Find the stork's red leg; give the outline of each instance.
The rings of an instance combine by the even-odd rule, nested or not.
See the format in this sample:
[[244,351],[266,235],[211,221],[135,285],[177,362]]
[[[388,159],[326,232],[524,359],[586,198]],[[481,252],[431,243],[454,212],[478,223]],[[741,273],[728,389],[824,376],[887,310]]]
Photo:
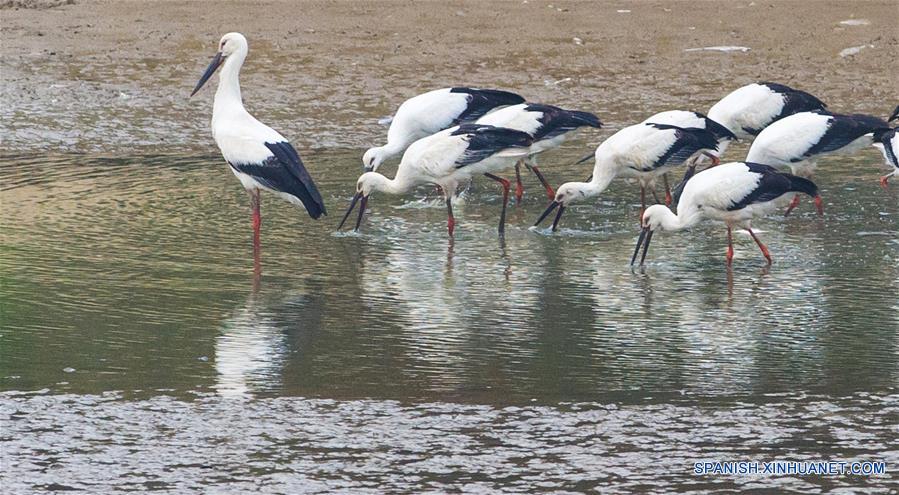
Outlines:
[[555,199],[555,192],[552,186],[548,182],[543,175],[536,165],[529,165],[526,163],[527,168],[532,171],[544,187],[547,193],[548,197],[551,201]]
[[500,234],[504,234],[504,227],[509,193],[511,185],[509,181],[505,179],[489,173],[485,173],[484,175],[489,178],[500,183],[503,188],[503,201],[501,213],[498,230]]
[[765,258],[766,258],[769,265],[773,263],[773,261],[769,251],[767,248],[760,240],[751,229],[752,228],[747,228],[747,230],[760,249]]
[[455,220],[453,214],[452,206],[451,201],[451,195],[447,194],[445,198],[448,214],[447,227],[449,236],[453,237],[454,232]]
[[888,179],[896,173],[892,174],[889,174],[885,175],[880,178],[880,184],[883,189],[886,190],[888,186]]
[[793,199],[790,203],[787,209],[784,214],[785,217],[789,215],[794,208],[799,204],[800,200],[800,195],[796,194]]
[[252,214],[252,222],[254,234],[253,237],[253,243],[254,251],[258,251],[260,247],[261,214],[260,201],[260,193],[259,189],[254,189],[249,192],[251,200]]
[[520,204],[522,200],[524,190],[521,178],[520,169],[521,159],[515,164],[516,186],[515,196],[516,198],[516,204]]
[[816,195],[814,198],[814,203],[818,212],[819,216],[823,216],[824,212],[824,207],[823,200],[820,195]]
[[727,236],[728,246],[726,258],[727,262],[727,265],[731,265],[734,256],[734,252],[732,238],[732,230],[730,224],[727,227]]
[[663,174],[663,180],[665,188],[665,205],[668,206],[672,205],[673,200],[670,188],[667,174]]

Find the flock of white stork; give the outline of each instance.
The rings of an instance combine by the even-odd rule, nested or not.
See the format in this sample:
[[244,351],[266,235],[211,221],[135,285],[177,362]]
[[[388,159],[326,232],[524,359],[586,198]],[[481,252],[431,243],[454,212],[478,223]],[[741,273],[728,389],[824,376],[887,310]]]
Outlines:
[[[641,186],[641,233],[631,261],[632,265],[643,247],[642,265],[655,230],[681,230],[706,219],[722,220],[728,228],[727,264],[733,259],[732,228],[747,229],[770,264],[770,252],[751,229],[751,221],[790,201],[786,215],[798,204],[801,192],[813,198],[821,215],[824,207],[815,184],[808,179],[819,156],[852,153],[871,145],[879,147],[892,171],[880,179],[885,189],[888,177],[899,174],[899,138],[888,122],[899,119],[899,106],[886,121],[869,115],[830,113],[818,98],[783,85],[765,82],[740,87],[712,106],[707,115],[690,111],[666,111],[614,133],[581,162],[594,157],[593,172],[585,182],[567,182],[554,191],[536,164],[536,155],[560,145],[567,136],[581,127],[599,128],[602,124],[595,114],[525,101],[520,95],[506,91],[458,87],[434,90],[406,100],[390,120],[386,145],[366,150],[355,194],[338,230],[358,204],[357,231],[373,191],[400,195],[422,185],[437,185],[446,199],[449,236],[454,233],[453,198],[459,187],[481,174],[500,184],[504,194],[498,232],[503,233],[511,182],[495,174],[515,168],[517,201],[522,198],[521,164],[534,173],[543,185],[551,202],[534,226],[557,210],[551,229],[555,231],[567,206],[602,193],[616,176],[635,178]],[[253,209],[254,247],[259,245],[261,190],[271,191],[289,202],[303,205],[314,220],[326,212],[322,197],[296,151],[282,135],[252,117],[242,105],[238,75],[249,49],[245,36],[230,32],[221,38],[218,51],[192,93],[192,97],[221,66],[211,122],[213,136],[227,163],[249,193]],[[720,158],[732,140],[754,138],[745,161],[720,164]],[[388,158],[403,153],[393,180],[376,171]],[[661,176],[665,186],[665,197],[646,209],[646,190],[655,196],[655,183]],[[685,164],[684,178],[671,190],[665,174]]]

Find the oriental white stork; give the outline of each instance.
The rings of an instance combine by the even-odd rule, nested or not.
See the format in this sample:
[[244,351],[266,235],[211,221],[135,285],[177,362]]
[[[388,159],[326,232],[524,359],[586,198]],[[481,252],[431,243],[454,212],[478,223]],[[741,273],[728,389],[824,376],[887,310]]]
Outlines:
[[283,136],[250,115],[243,106],[239,82],[239,72],[248,52],[247,40],[242,34],[233,32],[224,35],[219,42],[219,49],[190,96],[197,93],[218,68],[222,68],[219,83],[215,96],[211,124],[213,137],[225,160],[250,196],[253,213],[254,248],[258,253],[261,222],[260,203],[260,190],[267,190],[294,204],[303,205],[313,220],[326,213],[324,202],[312,178],[304,166],[297,152]]
[[404,151],[409,145],[419,139],[465,122],[475,121],[490,111],[498,107],[522,103],[526,100],[518,94],[500,90],[463,87],[438,89],[418,95],[403,102],[390,120],[386,145],[368,149],[363,156],[363,166],[366,171],[376,171],[385,160]]
[[568,135],[581,127],[600,128],[602,124],[597,116],[589,112],[566,110],[550,105],[531,103],[521,103],[496,110],[478,119],[476,123],[514,129],[528,133],[534,139],[529,156],[515,164],[516,180],[516,189],[515,194],[517,202],[521,201],[523,193],[520,171],[520,167],[522,163],[535,174],[545,188],[550,199],[554,197],[555,193],[538,168],[536,161],[536,155],[561,145]]
[[770,265],[772,259],[768,250],[751,229],[751,223],[754,218],[763,216],[775,208],[780,198],[793,193],[803,193],[818,198],[818,189],[813,182],[804,178],[780,172],[771,166],[744,162],[733,162],[714,167],[698,173],[689,180],[685,186],[676,214],[663,205],[654,205],[647,208],[642,217],[642,230],[631,260],[633,266],[642,245],[643,253],[640,262],[641,266],[647,255],[651,238],[656,230],[676,231],[688,228],[706,219],[723,221],[727,227],[727,265],[731,264],[733,257],[732,229],[736,227],[748,230]]
[[529,134],[516,130],[478,124],[464,124],[418,140],[409,147],[404,154],[394,179],[389,179],[377,172],[366,172],[359,177],[356,186],[356,192],[338,228],[341,228],[358,202],[361,206],[354,230],[360,226],[369,196],[377,190],[391,194],[403,194],[418,185],[431,184],[439,186],[444,193],[448,214],[447,228],[449,235],[453,237],[455,222],[452,207],[452,198],[459,184],[470,180],[474,175],[481,174],[500,183],[503,188],[503,204],[499,225],[499,233],[504,233],[505,214],[511,185],[509,181],[493,174],[512,166],[515,162],[529,154],[533,139]]
[[[818,158],[825,155],[838,154],[851,154],[874,143],[873,132],[889,128],[888,124],[880,118],[861,114],[845,115],[823,112],[802,112],[784,118],[770,125],[759,134],[751,146],[746,158],[748,162],[761,163],[778,167],[789,167],[793,174],[808,177],[813,173]],[[785,213],[786,216],[798,205],[800,196],[796,194]]]
[[[728,128],[740,139],[748,139],[757,135],[770,124],[787,116],[800,112],[819,110],[823,110],[827,107],[821,100],[806,92],[794,89],[784,85],[770,82],[761,82],[747,85],[737,89],[723,98],[710,108],[708,117]],[[724,154],[725,149],[719,149],[720,154]]]
[[682,128],[670,125],[650,123],[642,123],[621,129],[598,146],[594,154],[595,162],[593,173],[588,182],[569,182],[558,188],[555,198],[534,225],[539,225],[554,209],[559,208],[551,229],[556,230],[563,212],[570,204],[601,194],[616,176],[635,177],[641,185],[641,216],[646,204],[645,192],[648,187],[651,191],[657,177],[702,153],[708,153],[717,150],[717,138],[711,131],[698,128]]

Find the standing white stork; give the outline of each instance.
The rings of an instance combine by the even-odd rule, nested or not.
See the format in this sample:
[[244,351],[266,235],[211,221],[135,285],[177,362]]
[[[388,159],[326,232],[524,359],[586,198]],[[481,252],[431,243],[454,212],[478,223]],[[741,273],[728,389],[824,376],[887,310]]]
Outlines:
[[[723,125],[733,132],[740,139],[748,139],[759,134],[766,127],[776,121],[795,113],[825,109],[826,105],[813,95],[784,85],[770,82],[761,82],[747,85],[737,89],[723,98],[711,107],[708,113],[709,118]],[[719,150],[719,156],[723,154],[728,143],[725,143],[725,148]]]
[[[888,124],[879,118],[861,114],[847,115],[833,114],[826,112],[802,112],[784,118],[770,125],[759,134],[751,146],[746,158],[748,162],[761,163],[778,167],[789,167],[793,174],[809,177],[813,173],[817,159],[821,156],[833,154],[851,154],[874,143],[873,132],[888,128]],[[800,196],[796,194],[785,213],[786,216],[799,204]]]
[[492,174],[511,166],[519,159],[528,155],[533,139],[526,133],[517,130],[477,124],[464,124],[418,140],[411,145],[404,154],[394,179],[389,179],[377,172],[367,172],[358,177],[356,192],[338,228],[341,229],[358,201],[361,206],[354,230],[360,227],[369,197],[375,190],[393,194],[403,194],[418,185],[431,184],[439,186],[444,193],[448,214],[448,235],[453,236],[455,223],[452,207],[452,198],[459,184],[470,180],[474,175],[481,174],[500,183],[503,188],[503,203],[498,232],[504,233],[505,216],[511,182]]
[[[873,136],[874,141],[873,145],[881,151],[887,165],[893,167],[893,171],[881,177],[880,182],[881,186],[886,190],[888,179],[893,176],[899,175],[899,132],[899,126],[891,129],[884,129],[876,131]],[[899,107],[898,105],[889,118],[890,122],[899,118]]]
[[538,168],[535,155],[561,145],[569,134],[581,127],[600,128],[602,124],[597,116],[589,112],[566,110],[554,106],[534,103],[523,103],[506,107],[492,112],[478,119],[476,123],[513,129],[528,133],[534,139],[529,155],[515,164],[516,180],[516,189],[515,194],[517,202],[521,201],[523,192],[519,166],[523,164],[534,173],[546,190],[549,198],[554,198],[555,193]]
[[803,193],[818,198],[818,189],[813,182],[804,178],[780,172],[771,166],[744,162],[732,162],[702,171],[691,178],[685,186],[676,214],[662,204],[648,207],[642,218],[642,229],[631,262],[633,266],[642,245],[644,249],[640,262],[641,266],[647,255],[651,238],[656,230],[676,231],[688,228],[706,219],[723,221],[727,227],[727,265],[731,264],[733,257],[732,228],[737,227],[748,231],[769,263],[773,261],[768,250],[751,229],[751,222],[754,218],[763,216],[776,207],[779,198],[792,193]]
[[223,67],[215,96],[211,126],[214,139],[230,168],[250,195],[253,212],[254,247],[258,252],[261,222],[260,203],[260,190],[267,190],[294,204],[302,204],[312,218],[316,219],[326,213],[324,203],[320,194],[296,151],[282,135],[260,122],[247,112],[243,106],[239,82],[239,72],[248,52],[247,39],[240,33],[233,32],[224,35],[219,42],[219,49],[190,96],[197,93],[218,68]]
[[403,102],[390,121],[387,145],[371,148],[364,153],[363,164],[365,171],[376,171],[385,160],[404,151],[409,145],[417,140],[462,123],[476,120],[495,108],[525,102],[524,98],[514,93],[498,90],[461,87],[439,89],[418,95]]
[[597,147],[594,155],[595,163],[592,175],[588,182],[569,182],[559,187],[554,199],[534,225],[539,225],[555,208],[559,209],[551,227],[554,232],[564,211],[571,203],[598,195],[604,191],[617,175],[636,178],[641,186],[641,216],[646,204],[645,192],[648,187],[651,191],[657,177],[667,172],[673,167],[684,163],[701,153],[706,153],[717,150],[717,139],[709,130],[696,128],[681,128],[676,126],[651,123],[641,123],[623,129],[612,135]]

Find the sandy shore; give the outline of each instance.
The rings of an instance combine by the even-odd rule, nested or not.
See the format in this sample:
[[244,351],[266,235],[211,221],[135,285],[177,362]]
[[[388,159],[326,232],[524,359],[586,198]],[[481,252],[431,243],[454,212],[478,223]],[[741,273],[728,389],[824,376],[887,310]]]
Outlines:
[[[812,91],[837,111],[886,114],[899,100],[895,62],[899,56],[899,2],[562,2],[558,1],[470,2],[141,2],[89,1],[43,9],[5,8],[2,14],[2,151],[7,152],[60,150],[94,152],[214,151],[207,129],[213,91],[207,89],[191,101],[187,97],[225,31],[240,30],[250,39],[251,51],[242,78],[247,107],[304,148],[365,146],[385,134],[375,121],[408,97],[428,89],[465,84],[515,89],[529,99],[595,111],[611,129],[632,123],[658,111],[675,108],[704,110],[729,91],[748,82],[768,79]],[[710,46],[745,46],[749,51],[689,51]],[[840,56],[842,50],[862,46],[856,55]]]

